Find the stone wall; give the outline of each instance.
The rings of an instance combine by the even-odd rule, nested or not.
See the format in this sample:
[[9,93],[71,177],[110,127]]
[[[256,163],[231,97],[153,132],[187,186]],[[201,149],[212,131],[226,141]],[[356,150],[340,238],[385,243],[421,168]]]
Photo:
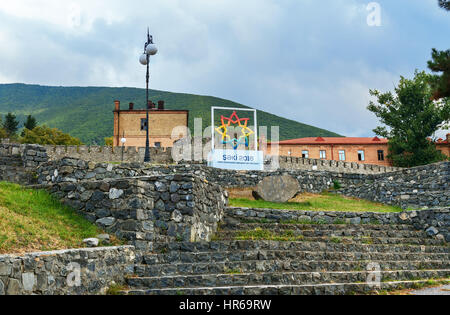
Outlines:
[[17,183],[32,183],[36,181],[35,171],[39,165],[48,161],[48,157],[45,150],[42,146],[32,145],[4,144],[0,144],[0,180],[2,180]]
[[115,165],[111,164],[97,164],[75,159],[64,159],[43,164],[37,169],[38,183],[43,184],[66,182],[76,182],[86,180],[101,180],[107,178],[118,178],[138,176],[156,176],[160,174],[169,174],[189,173],[225,187],[254,187],[267,176],[280,175],[289,175],[297,179],[303,192],[319,193],[330,188],[337,181],[342,188],[339,192],[344,195],[351,196],[406,208],[411,207],[416,208],[446,206],[450,205],[449,170],[450,161],[388,173],[380,174],[360,174],[294,170],[280,170],[272,172],[246,171],[233,171],[210,168],[199,164],[187,164],[160,166],[144,165],[136,163]]
[[422,230],[432,237],[450,242],[450,207],[444,208],[439,208],[427,210],[392,213],[351,212],[330,212],[308,211],[295,211],[268,209],[230,208],[225,211],[227,217],[232,217],[249,220],[256,219],[265,219],[278,222],[290,221],[313,222],[327,224],[339,224],[343,223],[350,224],[378,224],[382,225],[399,224],[407,224],[412,225],[418,230]]
[[[141,162],[144,160],[145,148],[129,147],[120,147],[98,146],[44,146],[50,160],[58,160],[67,157],[75,158],[99,163],[108,162],[118,162],[122,161],[131,162]],[[156,148],[152,147],[150,150],[152,161],[152,163],[165,164],[173,163],[171,148]]]
[[289,157],[281,156],[279,159],[279,164],[281,169],[294,170],[303,170],[310,171],[314,170],[323,171],[327,171],[341,173],[375,174],[386,173],[393,172],[401,170],[401,168],[386,166],[375,165],[354,163],[355,162],[336,161],[317,159],[309,159],[293,157]]
[[399,206],[405,209],[410,208],[445,207],[450,205],[450,162],[443,162],[435,164],[408,169],[384,175],[373,175],[372,180],[348,186],[338,192],[347,196],[352,196],[386,204]]
[[[98,163],[119,162],[124,161],[128,163],[140,163],[144,160],[145,148],[141,147],[120,147],[98,146],[56,146],[50,145],[40,146],[34,145],[39,152],[46,152],[49,160],[55,161],[66,157],[79,159]],[[288,157],[273,157],[273,158],[278,159],[278,163],[272,163],[272,157],[267,155],[265,166],[266,171],[272,171],[275,166],[282,169],[287,170],[320,171],[326,171],[339,173],[362,174],[377,174],[396,171],[400,168],[346,162]],[[152,163],[157,164],[176,164],[172,157],[172,148],[156,148],[150,147]],[[3,146],[18,149],[22,155],[25,145],[9,144],[4,143]],[[193,163],[190,161],[183,161],[178,164],[201,164],[206,165],[206,161]]]
[[155,176],[159,174],[163,174],[190,173],[212,182],[216,183],[224,187],[254,187],[263,179],[268,176],[289,174],[297,179],[303,191],[319,193],[331,187],[334,181],[338,181],[343,185],[351,185],[373,180],[370,176],[362,174],[339,173],[298,170],[294,171],[280,170],[272,172],[247,171],[234,171],[211,168],[200,164],[186,164],[161,166],[149,165],[145,165],[137,163],[123,164],[116,165],[103,163],[96,164],[76,159],[66,158],[61,160],[48,162],[40,166],[37,171],[38,181],[39,184],[46,184],[62,182],[76,182],[86,180],[101,180],[107,178],[118,178],[138,176]]
[[80,213],[87,219],[103,228],[109,233],[115,234],[119,238],[127,240],[139,249],[147,250],[150,242],[161,241],[209,241],[217,229],[218,222],[222,219],[227,200],[225,193],[219,186],[205,181],[191,174],[176,174],[174,175],[160,175],[152,177],[140,177],[115,179],[103,179],[99,181],[81,181],[76,183],[68,181],[56,183],[47,187],[54,196]]
[[[124,284],[126,276],[134,273],[135,254],[133,246],[87,249],[67,250],[26,254],[25,256],[0,255],[0,295],[80,295],[105,294],[111,283]],[[78,274],[81,281],[77,283]]]

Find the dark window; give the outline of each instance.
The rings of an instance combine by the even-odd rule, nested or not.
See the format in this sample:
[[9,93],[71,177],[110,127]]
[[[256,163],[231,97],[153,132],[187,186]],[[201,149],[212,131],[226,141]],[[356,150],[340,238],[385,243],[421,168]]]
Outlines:
[[146,131],[147,129],[147,120],[148,119],[144,118],[142,119],[141,120],[141,131]]
[[378,150],[378,160],[380,161],[384,161],[385,159],[384,155],[384,151],[382,150]]
[[161,148],[161,142],[155,142],[155,147],[157,148]]
[[358,160],[361,161],[365,161],[365,154],[363,150],[359,150],[361,151],[358,151]]

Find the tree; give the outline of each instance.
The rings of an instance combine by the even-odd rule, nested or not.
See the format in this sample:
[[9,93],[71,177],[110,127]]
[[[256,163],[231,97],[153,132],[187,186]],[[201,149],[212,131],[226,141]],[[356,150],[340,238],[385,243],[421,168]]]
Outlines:
[[24,124],[24,130],[22,132],[21,136],[23,137],[25,134],[25,129],[32,130],[37,126],[37,122],[35,118],[33,116],[29,115],[27,118],[27,119]]
[[450,50],[444,51],[439,51],[433,48],[432,53],[432,60],[428,62],[428,68],[434,72],[442,72],[442,75],[434,75],[430,77],[430,83],[432,86],[434,91],[433,94],[433,99],[436,100],[440,99],[444,97],[450,97]]
[[33,130],[25,129],[24,135],[21,140],[21,143],[33,144],[50,145],[82,145],[82,143],[79,139],[66,134],[59,130],[55,128],[50,128],[46,126],[37,126]]
[[[450,50],[440,51],[433,49],[432,52],[432,60],[428,62],[428,68],[434,72],[438,73],[442,72],[442,75],[434,75],[430,77],[430,82],[433,87],[434,92],[433,95],[433,99],[437,100],[444,97],[450,97]],[[439,6],[444,9],[450,11],[450,0],[439,0]]]
[[112,148],[113,144],[113,137],[106,137],[105,139],[104,137],[105,145],[107,146],[111,146]]
[[371,90],[370,94],[377,98],[377,104],[370,102],[368,109],[378,117],[385,126],[376,128],[374,132],[378,135],[389,139],[389,153],[388,157],[396,167],[410,167],[432,163],[444,160],[446,159],[445,155],[438,151],[434,143],[430,138],[436,131],[444,127],[445,124],[449,122],[450,116],[450,98],[444,98],[438,101],[432,101],[433,91],[429,83],[429,79],[430,75],[423,72],[416,72],[413,80],[411,80],[401,77],[399,84],[395,89],[395,96],[392,92],[382,93],[376,90]]
[[27,118],[27,119],[24,124],[24,128],[29,129],[27,130],[32,130],[37,126],[37,122],[35,118],[31,115],[30,114]]
[[450,0],[439,0],[439,6],[442,8],[450,11]]
[[5,117],[5,121],[4,121],[2,126],[6,131],[9,137],[13,137],[15,136],[18,129],[19,122],[16,120],[16,116],[11,113],[8,113]]

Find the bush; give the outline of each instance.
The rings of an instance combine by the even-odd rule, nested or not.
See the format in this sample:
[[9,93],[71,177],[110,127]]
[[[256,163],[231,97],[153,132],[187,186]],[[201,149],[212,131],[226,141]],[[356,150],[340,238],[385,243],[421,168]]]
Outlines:
[[73,137],[68,134],[63,133],[62,131],[55,128],[50,128],[46,126],[39,126],[31,130],[25,129],[24,135],[19,142],[29,144],[52,145],[82,145],[83,143],[77,138]]
[[334,182],[333,180],[333,188],[336,190],[338,190],[342,188],[342,187],[339,181],[335,180]]

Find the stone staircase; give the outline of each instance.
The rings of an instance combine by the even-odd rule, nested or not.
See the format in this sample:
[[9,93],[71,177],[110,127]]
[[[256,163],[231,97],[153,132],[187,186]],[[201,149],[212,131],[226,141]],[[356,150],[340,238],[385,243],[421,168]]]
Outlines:
[[[265,219],[248,219],[231,215],[229,211],[213,242],[195,243],[154,243],[152,252],[142,253],[137,259],[134,276],[127,279],[128,288],[121,293],[135,295],[279,295],[366,294],[376,290],[385,290],[415,287],[431,279],[450,280],[450,246],[442,240],[428,238],[425,232],[415,230],[412,225],[400,224],[306,224],[302,222],[294,222],[282,223]],[[376,286],[372,284],[379,279]]]

